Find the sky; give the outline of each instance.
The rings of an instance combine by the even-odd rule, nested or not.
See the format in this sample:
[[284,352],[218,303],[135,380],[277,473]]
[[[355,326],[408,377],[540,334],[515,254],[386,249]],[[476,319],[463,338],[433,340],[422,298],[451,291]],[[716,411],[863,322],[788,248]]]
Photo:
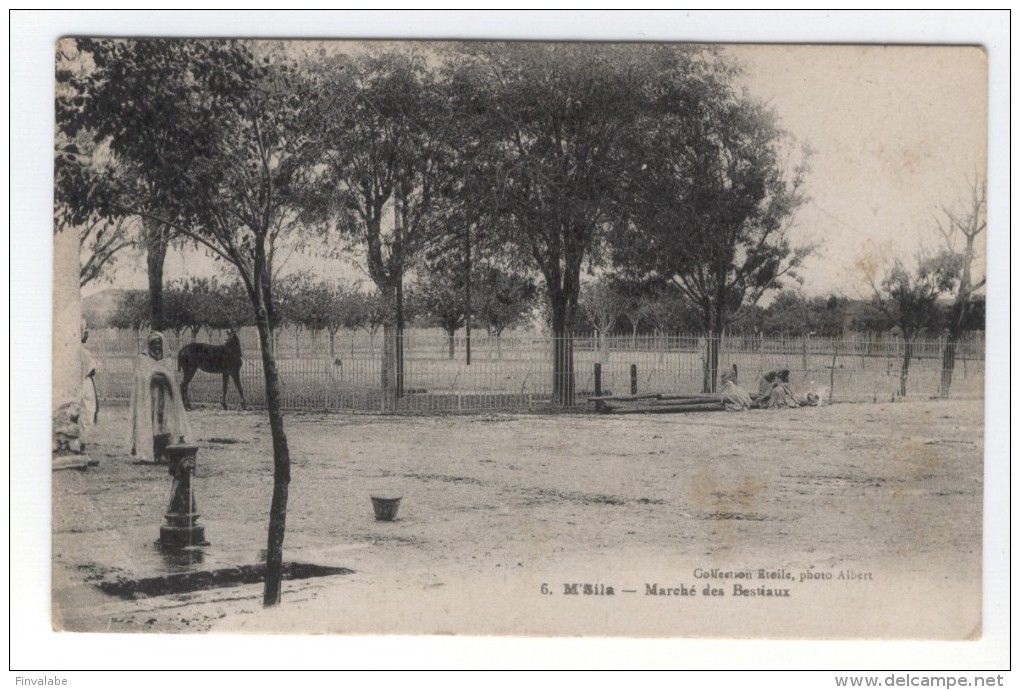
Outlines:
[[810,294],[838,293],[853,297],[866,287],[854,263],[865,254],[900,258],[909,263],[923,245],[933,249],[941,240],[935,221],[942,205],[955,206],[966,193],[968,181],[986,170],[987,132],[987,62],[985,52],[976,47],[742,46],[729,49],[746,67],[745,87],[774,107],[785,129],[814,150],[805,189],[810,200],[797,214],[791,236],[820,245],[817,254],[806,263],[804,290]]

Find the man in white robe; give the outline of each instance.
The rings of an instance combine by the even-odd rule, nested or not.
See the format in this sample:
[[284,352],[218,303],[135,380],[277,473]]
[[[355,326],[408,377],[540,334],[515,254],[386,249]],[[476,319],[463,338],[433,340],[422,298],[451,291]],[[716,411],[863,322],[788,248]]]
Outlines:
[[161,333],[151,332],[147,341],[147,353],[138,355],[134,361],[132,393],[130,405],[131,443],[131,454],[142,460],[153,461],[163,461],[161,449],[172,443],[183,443],[191,433],[179,388],[171,368],[164,359],[164,339]]
[[79,391],[79,415],[78,419],[79,433],[79,441],[83,446],[91,440],[92,430],[98,420],[99,405],[95,377],[97,367],[95,359],[85,347],[89,334],[86,323],[82,320],[81,329],[81,340],[82,346],[79,352],[81,384]]

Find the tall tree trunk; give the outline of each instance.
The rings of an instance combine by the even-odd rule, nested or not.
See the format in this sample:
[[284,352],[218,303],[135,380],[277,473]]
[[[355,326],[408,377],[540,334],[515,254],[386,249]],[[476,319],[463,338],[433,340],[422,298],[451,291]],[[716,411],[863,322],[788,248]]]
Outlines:
[[268,534],[265,586],[263,604],[268,607],[280,604],[283,567],[283,551],[290,478],[291,480],[288,442],[284,431],[280,383],[269,323],[264,309],[256,309],[256,318],[262,354],[267,403],[274,454],[274,480]]
[[719,349],[723,328],[721,315],[715,305],[711,305],[706,309],[704,322],[706,335],[703,350],[703,393],[715,393],[717,388],[717,374],[719,367]]
[[575,380],[573,356],[573,338],[568,326],[567,301],[563,294],[550,295],[552,314],[553,353],[553,387],[552,402],[556,405],[568,406],[574,404],[575,392]]
[[398,399],[403,397],[404,387],[404,325],[403,282],[404,263],[403,256],[403,233],[405,225],[404,211],[406,210],[406,201],[399,191],[403,185],[398,183],[394,192],[394,237],[391,276],[395,283],[395,319],[394,348],[395,382],[394,396]]
[[721,329],[717,329],[710,334],[707,345],[706,372],[707,382],[705,392],[711,393],[715,393],[717,389],[717,375],[719,368],[719,348],[721,340]]
[[150,312],[150,326],[153,330],[162,331],[165,325],[163,309],[163,277],[165,258],[167,251],[167,243],[159,226],[151,222],[146,226],[147,238],[147,249],[146,256]]
[[709,385],[705,392],[716,393],[719,368],[720,354],[722,339],[726,323],[725,318],[725,283],[720,280],[720,286],[710,312],[711,317],[708,346],[708,357],[707,357]]
[[383,338],[381,372],[382,403],[384,412],[390,412],[395,411],[398,396],[397,391],[398,382],[397,377],[397,360],[398,356],[397,337],[397,327],[391,323],[383,323]]
[[706,334],[698,342],[701,357],[703,380],[702,393],[710,393],[712,384],[709,347],[710,349],[711,332],[706,330]]
[[386,305],[385,310],[385,319],[382,325],[383,331],[383,339],[381,357],[381,386],[383,411],[391,412],[396,410],[397,401],[399,397],[400,371],[399,363],[400,351],[398,316],[398,292],[394,283],[380,289]]
[[[940,397],[947,398],[950,392],[955,366],[955,359],[956,349],[960,340],[970,305],[970,276],[969,263],[964,269],[960,288],[955,298],[948,330],[943,346],[942,355],[942,366],[940,386]],[[968,248],[964,261],[970,261],[973,254],[972,243],[974,238],[970,237],[968,241]]]
[[467,224],[465,232],[465,355],[466,357],[465,362],[468,367],[471,363],[471,319],[472,307],[471,286],[472,282],[471,277],[471,225]]
[[395,388],[395,395],[398,399],[403,397],[405,372],[404,365],[404,314],[402,280],[402,270],[397,273],[396,296],[396,317],[395,340],[395,371],[396,375]]

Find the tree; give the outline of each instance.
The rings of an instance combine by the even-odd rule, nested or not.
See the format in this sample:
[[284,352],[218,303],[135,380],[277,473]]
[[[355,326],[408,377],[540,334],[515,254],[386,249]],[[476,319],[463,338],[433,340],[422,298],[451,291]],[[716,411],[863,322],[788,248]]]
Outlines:
[[[624,271],[612,274],[611,282],[621,301],[621,309],[619,322],[625,321],[631,332],[632,340],[636,340],[637,335],[642,326],[647,330],[659,332],[674,332],[693,333],[699,329],[695,319],[691,319],[689,306],[674,284],[658,276],[633,276]],[[621,322],[617,327],[624,326]]]
[[331,359],[336,357],[335,344],[335,334],[349,321],[352,308],[351,301],[355,297],[342,285],[334,285],[324,280],[314,282],[310,274],[302,273],[289,276],[281,281],[278,293],[281,304],[279,311],[281,322],[289,325],[297,331],[305,328],[312,334],[313,344],[323,329],[329,333],[330,355]]
[[[147,141],[135,136],[135,150],[129,153],[117,144],[149,129],[153,121],[174,116],[174,109],[180,105],[180,95],[188,89],[187,76],[170,57],[171,51],[162,46],[152,50],[138,49],[136,58],[146,62],[146,68],[129,75],[135,64],[113,64],[107,57],[115,52],[124,53],[123,46],[108,42],[115,49],[105,52],[94,51],[96,42],[69,40],[60,41],[57,48],[56,99],[57,143],[56,198],[58,224],[69,223],[90,227],[97,218],[106,224],[122,222],[133,215],[142,225],[135,239],[146,251],[150,298],[150,324],[155,329],[163,329],[162,285],[163,269],[167,246],[172,237],[168,227],[154,216],[129,213],[126,209],[146,206],[168,216],[173,202],[166,197],[167,180],[159,177],[159,167],[146,164],[157,159],[166,141],[154,139]],[[130,103],[136,109],[114,118],[95,105],[102,102]]]
[[810,306],[806,297],[798,290],[789,289],[779,292],[766,310],[766,319],[763,325],[764,332],[770,335],[790,337],[801,337],[811,330]]
[[849,315],[849,329],[854,332],[863,333],[873,336],[889,332],[894,325],[885,314],[873,307],[872,300],[868,299],[857,299],[847,304],[846,309]]
[[843,335],[845,317],[848,303],[847,299],[836,295],[808,297],[798,290],[788,290],[780,292],[766,310],[761,325],[762,330],[766,333],[772,335],[801,337],[816,336],[827,338],[837,338]]
[[96,145],[90,134],[84,131],[69,132],[66,127],[75,111],[84,101],[75,86],[91,68],[91,64],[84,61],[72,42],[62,42],[57,44],[55,104],[58,124],[55,140],[55,232],[72,229],[77,230],[79,249],[79,288],[101,277],[104,270],[113,264],[119,251],[130,245],[124,219],[112,219],[99,213],[89,201],[94,191],[94,173],[92,169],[96,156]]
[[101,278],[113,267],[121,251],[135,245],[133,229],[129,219],[122,218],[114,220],[107,220],[99,218],[91,218],[79,231],[80,263],[79,286],[84,287],[88,284]]
[[739,92],[733,80],[740,70],[714,54],[696,68],[688,79],[656,81],[646,125],[638,130],[634,150],[642,156],[627,179],[637,204],[618,226],[614,239],[614,261],[634,273],[662,277],[674,283],[686,300],[701,310],[702,330],[709,335],[704,375],[704,391],[715,391],[718,366],[718,344],[726,326],[769,291],[780,288],[784,277],[796,278],[796,270],[813,249],[808,246],[793,246],[787,233],[795,211],[804,201],[801,189],[807,169],[805,159],[791,161],[791,139],[780,127],[773,111]]
[[479,297],[476,301],[477,314],[489,334],[497,337],[497,348],[502,334],[507,328],[512,328],[528,320],[539,297],[539,291],[532,277],[507,270],[492,264],[484,264],[478,268],[477,284]]
[[[939,231],[945,241],[945,249],[958,260],[959,270],[956,290],[947,323],[942,356],[943,363],[940,385],[940,397],[948,397],[954,372],[956,347],[970,317],[975,310],[979,290],[984,287],[986,279],[984,275],[975,275],[975,263],[979,257],[977,242],[987,227],[986,214],[987,182],[983,177],[972,181],[968,186],[968,196],[956,209],[943,206],[941,216],[937,222]],[[957,245],[962,241],[962,248]]]
[[414,48],[373,52],[357,56],[326,56],[317,67],[318,88],[327,94],[313,116],[316,123],[321,166],[315,182],[320,201],[317,217],[325,217],[347,242],[345,249],[364,249],[368,272],[386,306],[381,382],[386,406],[392,410],[403,391],[403,278],[420,258],[433,233],[429,215],[434,197],[449,172],[442,159],[446,152],[443,136],[452,123],[432,70],[421,50]]
[[130,329],[137,332],[149,324],[150,313],[147,293],[139,290],[130,290],[123,294],[109,320],[109,326],[115,328]]
[[595,282],[582,287],[579,305],[580,311],[587,319],[595,330],[598,344],[599,361],[605,362],[608,354],[605,337],[614,326],[619,316],[624,310],[623,300],[606,278],[603,277]]
[[264,605],[280,603],[283,545],[290,474],[290,459],[281,406],[280,382],[271,335],[275,306],[273,296],[273,258],[277,239],[292,229],[310,168],[308,138],[300,128],[302,109],[315,100],[317,94],[301,77],[290,59],[269,45],[236,41],[105,40],[80,40],[77,45],[90,55],[97,68],[82,82],[74,123],[83,128],[86,123],[136,177],[120,175],[111,186],[116,193],[107,195],[107,208],[122,216],[136,215],[202,246],[235,268],[253,309],[260,339],[274,459],[274,481],[269,523]]
[[[618,265],[611,279],[621,298],[622,310],[616,327],[620,330],[629,329],[635,348],[639,332],[652,333],[661,336],[672,334],[685,334],[689,336],[702,332],[702,320],[699,313],[674,283],[659,275],[642,273],[627,265]],[[669,347],[663,342],[661,348]]]
[[293,331],[295,346],[295,357],[300,358],[300,333],[308,326],[310,306],[307,296],[312,284],[310,275],[306,273],[298,273],[289,275],[277,281],[275,288],[275,296],[277,307],[275,313],[278,327],[287,328]]
[[448,337],[448,358],[453,361],[455,354],[455,332],[465,325],[467,315],[465,310],[466,276],[459,265],[441,260],[426,266],[425,277],[420,278],[409,291],[409,300],[414,302],[416,311],[426,320],[443,328]]
[[838,295],[831,294],[827,297],[817,297],[813,302],[815,309],[815,332],[824,338],[842,338],[845,332],[846,314],[849,303],[848,299]]
[[501,209],[500,158],[491,154],[487,138],[478,134],[470,124],[484,118],[479,112],[487,107],[480,99],[476,81],[462,69],[464,54],[454,47],[436,51],[443,62],[440,72],[440,87],[453,108],[453,114],[463,126],[450,127],[442,133],[446,154],[441,161],[447,170],[440,192],[433,200],[431,215],[436,229],[425,259],[462,267],[465,363],[471,365],[472,328],[474,316],[479,315],[490,335],[495,334],[499,354],[502,330],[519,320],[517,300],[534,301],[534,284],[530,278],[519,279],[506,271],[525,274],[527,261],[522,261],[506,238],[513,230],[513,222]]
[[961,273],[961,255],[948,250],[943,250],[934,254],[921,253],[918,258],[916,268],[911,272],[900,259],[895,259],[879,278],[874,263],[869,264],[865,273],[873,294],[872,307],[883,314],[898,329],[903,340],[899,395],[906,396],[910,362],[913,355],[913,345],[917,336],[928,329],[937,328],[941,322],[942,315],[937,302],[940,296],[952,291]]
[[150,217],[144,219],[142,223],[141,242],[146,254],[146,263],[150,302],[150,319],[156,329],[164,328],[163,275],[166,256],[172,236],[172,231],[167,225]]
[[388,307],[385,301],[377,292],[367,293],[362,291],[359,285],[355,285],[349,293],[343,298],[342,325],[352,331],[352,356],[354,352],[354,338],[356,329],[364,329],[370,338],[370,350],[374,353],[374,336],[389,317]]
[[590,44],[472,44],[464,46],[449,77],[459,125],[465,137],[478,143],[473,154],[487,163],[477,168],[492,188],[497,189],[498,212],[506,221],[503,242],[543,278],[553,334],[553,403],[573,404],[574,381],[572,336],[580,294],[580,270],[586,261],[597,261],[601,238],[619,200],[620,178],[627,156],[627,136],[641,110],[642,95],[654,78],[648,66],[648,54],[665,50],[682,62],[699,52],[699,48],[673,47],[613,46]]
[[335,336],[339,330],[347,322],[350,310],[351,292],[342,285],[333,285],[325,281],[319,281],[306,288],[301,297],[301,317],[305,326],[315,335],[325,329],[329,335],[329,356],[331,360],[336,358]]
[[329,294],[325,296],[326,304],[323,322],[329,336],[330,360],[337,358],[336,352],[335,339],[340,329],[349,324],[354,307],[356,286],[348,286],[341,284],[329,286]]
[[224,284],[216,278],[192,277],[169,282],[164,291],[164,319],[165,327],[172,330],[179,336],[186,330],[190,331],[192,339],[196,338],[203,327],[210,338],[214,330],[238,329],[255,324],[250,302],[242,284],[237,280]]
[[191,278],[190,289],[194,291],[195,306],[201,326],[207,330],[210,338],[213,330],[236,330],[242,327],[256,325],[251,303],[243,284],[235,278],[224,284],[215,277],[208,279]]
[[176,280],[167,285],[163,293],[164,303],[164,328],[172,330],[179,339],[185,330],[192,330],[193,335],[201,326],[198,317],[198,313],[194,300],[194,295],[189,289],[188,281],[182,280]]

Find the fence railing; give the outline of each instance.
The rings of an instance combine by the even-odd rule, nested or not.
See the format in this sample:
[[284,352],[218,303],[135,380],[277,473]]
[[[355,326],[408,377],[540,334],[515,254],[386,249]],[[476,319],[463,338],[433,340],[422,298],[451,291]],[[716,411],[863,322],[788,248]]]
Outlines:
[[[389,404],[382,391],[383,333],[341,331],[335,334],[283,331],[275,334],[275,350],[282,383],[283,405],[290,409],[368,412],[438,412],[528,408],[550,402],[553,390],[553,338],[542,334],[471,335],[471,365],[465,362],[465,339],[459,335],[451,341],[444,333],[410,330],[403,335],[403,391]],[[798,392],[813,392],[830,402],[889,400],[899,395],[905,344],[900,339],[852,337],[837,339],[724,336],[719,343],[719,370],[736,365],[741,386],[756,391],[760,374],[773,369],[790,369],[790,382]],[[579,335],[572,338],[575,403],[582,404],[595,392],[594,364],[600,364],[602,392],[630,393],[634,371],[639,392],[702,393],[710,338],[678,335],[598,336]],[[937,397],[945,393],[947,362],[952,362],[950,398],[981,398],[984,390],[984,345],[979,333],[957,342],[946,360],[946,344],[940,339],[914,340],[906,378],[907,397]],[[145,349],[145,333],[109,330],[91,333],[87,346],[99,362],[97,384],[102,398],[125,401],[130,396],[132,359]],[[252,328],[240,331],[244,361],[240,377],[248,403],[257,406],[264,405],[265,391],[258,336]],[[221,376],[199,372],[190,385],[189,397],[198,404],[219,404],[221,393]],[[190,333],[168,333],[165,345],[166,357],[175,360],[178,349],[193,339]],[[197,340],[220,343],[224,334],[202,332]],[[231,383],[227,402],[236,405],[239,401]]]

